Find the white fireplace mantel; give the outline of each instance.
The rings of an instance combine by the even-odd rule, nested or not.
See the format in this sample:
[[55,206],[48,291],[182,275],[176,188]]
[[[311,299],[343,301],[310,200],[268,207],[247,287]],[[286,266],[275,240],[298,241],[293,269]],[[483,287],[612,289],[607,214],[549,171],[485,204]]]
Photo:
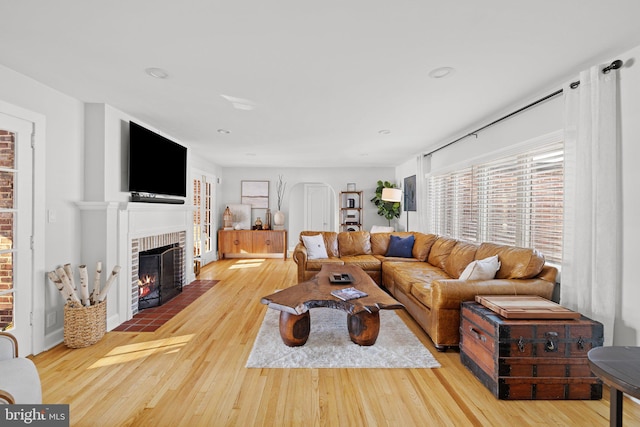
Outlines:
[[[128,202],[76,202],[81,213],[82,233],[82,262],[94,266],[98,261],[102,262],[104,271],[109,271],[115,265],[120,265],[121,269],[117,285],[112,286],[107,299],[107,329],[111,330],[132,317],[130,284],[132,275],[131,252],[131,241],[135,239],[168,233],[185,231],[186,237],[185,248],[191,248],[193,244],[192,228],[194,207],[190,205]],[[193,250],[185,250],[186,285],[195,279],[193,271]]]

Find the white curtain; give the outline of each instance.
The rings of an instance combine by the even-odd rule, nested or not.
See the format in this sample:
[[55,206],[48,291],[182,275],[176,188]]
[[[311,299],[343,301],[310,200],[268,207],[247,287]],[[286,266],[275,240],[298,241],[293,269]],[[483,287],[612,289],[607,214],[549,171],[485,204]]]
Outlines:
[[417,200],[417,204],[416,204],[418,224],[413,228],[417,231],[425,233],[429,231],[428,228],[428,188],[427,181],[425,177],[429,169],[430,156],[424,156],[423,154],[419,154],[416,159],[417,165],[416,190]]
[[621,274],[621,232],[620,173],[617,108],[617,71],[613,70],[606,74],[602,73],[602,65],[581,72],[579,86],[573,90],[568,85],[563,90],[565,105],[565,184],[563,261],[561,272],[561,304],[604,324],[605,345],[611,345],[613,341]]

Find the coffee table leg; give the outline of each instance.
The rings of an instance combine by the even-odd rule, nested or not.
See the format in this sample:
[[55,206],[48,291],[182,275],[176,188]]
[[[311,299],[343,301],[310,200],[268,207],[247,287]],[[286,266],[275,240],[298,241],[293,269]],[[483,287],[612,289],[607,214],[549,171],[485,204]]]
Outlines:
[[279,320],[279,329],[282,340],[286,345],[291,347],[304,345],[308,338],[310,330],[310,315],[308,311],[300,315],[292,314],[281,310]]
[[349,334],[352,341],[357,344],[363,346],[371,346],[376,342],[380,328],[379,312],[377,311],[373,313],[361,312],[353,315],[349,314],[347,319]]

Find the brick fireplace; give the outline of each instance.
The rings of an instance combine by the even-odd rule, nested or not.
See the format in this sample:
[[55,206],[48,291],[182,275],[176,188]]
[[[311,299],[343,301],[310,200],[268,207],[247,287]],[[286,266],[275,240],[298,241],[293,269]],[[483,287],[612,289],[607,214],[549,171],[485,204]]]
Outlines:
[[185,249],[186,233],[183,231],[162,234],[132,239],[131,244],[131,294],[131,312],[133,316],[138,313],[140,309],[139,301],[140,289],[139,283],[140,277],[140,253],[162,248],[176,247],[180,249],[182,253],[179,257],[178,265],[175,271],[176,276],[175,280],[179,283],[181,287],[185,285]]

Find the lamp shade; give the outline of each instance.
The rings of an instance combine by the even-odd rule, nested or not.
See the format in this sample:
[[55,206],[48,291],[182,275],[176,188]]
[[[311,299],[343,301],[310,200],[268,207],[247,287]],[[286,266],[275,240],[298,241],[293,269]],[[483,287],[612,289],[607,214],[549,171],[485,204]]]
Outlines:
[[401,189],[391,188],[383,188],[381,198],[383,201],[396,202],[400,202],[402,199],[402,191]]

